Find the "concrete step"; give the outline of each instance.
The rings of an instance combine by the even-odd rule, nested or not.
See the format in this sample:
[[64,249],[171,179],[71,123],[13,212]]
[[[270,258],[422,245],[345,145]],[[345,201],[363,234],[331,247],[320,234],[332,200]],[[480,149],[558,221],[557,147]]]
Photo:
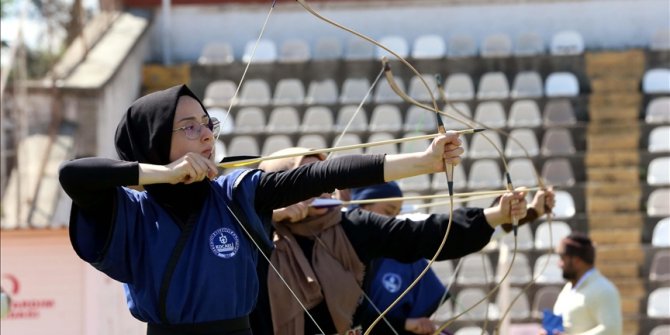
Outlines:
[[594,108],[607,107],[614,107],[618,106],[623,107],[639,107],[642,100],[642,96],[636,89],[632,92],[626,93],[618,92],[614,94],[595,94],[589,95],[588,100],[588,104],[589,110]]
[[622,182],[613,183],[605,181],[592,181],[590,179],[585,188],[585,196],[589,196],[632,195],[636,195],[641,196],[642,192],[640,182],[638,181],[628,183]]
[[610,245],[629,244],[640,243],[642,233],[640,228],[616,228],[604,229],[589,229],[589,234],[592,240],[600,246],[605,245]]
[[644,222],[644,216],[639,212],[627,212],[625,213],[598,213],[598,215],[592,215],[588,217],[588,225],[590,230],[597,229],[634,228],[642,229]]
[[589,77],[608,76],[612,77],[631,76],[641,78],[644,72],[645,66],[645,54],[642,50],[636,49],[621,51],[589,52],[585,54],[585,68],[586,72]]
[[630,129],[620,131],[612,131],[608,133],[595,133],[589,132],[587,135],[587,144],[586,142],[587,151],[610,150],[614,151],[617,150],[624,150],[628,149],[631,150],[638,149],[640,136],[638,129]]
[[[607,278],[612,281],[619,291],[621,297],[624,298],[641,298],[645,297],[647,293],[644,285],[644,281],[639,278]],[[639,308],[634,310],[635,313],[639,312]]]
[[634,76],[624,77],[608,75],[602,75],[600,76],[595,76],[589,77],[592,91],[592,94],[603,94],[635,91],[639,89],[640,81],[640,76]]
[[[596,266],[599,271],[608,278],[638,278],[640,271],[640,265],[633,261],[622,261],[618,262],[614,261],[603,262],[599,262],[596,257]],[[601,246],[600,242],[598,242]]]
[[645,254],[643,248],[639,243],[636,244],[623,244],[614,246],[612,245],[605,245],[597,248],[597,260],[601,262],[610,261],[632,261],[640,263],[644,261]]
[[[629,186],[639,184],[640,174],[638,166],[622,166],[620,167],[598,167],[588,168],[586,172],[588,181],[598,183],[609,182],[624,183]],[[622,193],[627,193],[625,188],[621,188]]]
[[638,166],[640,161],[640,154],[636,147],[635,150],[589,150],[585,156],[585,167],[589,168],[593,167],[612,166]]
[[618,196],[594,196],[586,197],[586,212],[591,215],[602,213],[621,212],[640,212],[640,196],[636,195],[620,195]]

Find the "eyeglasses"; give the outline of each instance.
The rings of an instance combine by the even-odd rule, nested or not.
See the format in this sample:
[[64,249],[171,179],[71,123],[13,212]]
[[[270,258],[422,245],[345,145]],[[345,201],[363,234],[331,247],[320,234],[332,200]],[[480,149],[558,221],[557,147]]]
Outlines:
[[209,128],[212,132],[216,140],[218,138],[220,131],[220,122],[217,118],[211,117],[208,122],[204,123],[193,121],[189,121],[185,126],[174,129],[173,128],[173,132],[183,131],[186,137],[191,140],[195,140],[200,138],[203,127]]

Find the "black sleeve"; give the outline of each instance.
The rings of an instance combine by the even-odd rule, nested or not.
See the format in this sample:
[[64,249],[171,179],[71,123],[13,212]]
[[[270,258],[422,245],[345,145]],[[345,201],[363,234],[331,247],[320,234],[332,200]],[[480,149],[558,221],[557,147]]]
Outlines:
[[[432,259],[442,241],[448,227],[449,215],[445,214],[433,214],[424,220],[396,219],[359,209],[355,209],[348,212],[342,224],[349,239],[363,262],[380,257],[392,258],[405,263],[413,262],[422,258]],[[494,230],[487,222],[482,208],[460,208],[454,211],[453,219],[446,243],[438,256],[439,260],[459,258],[480,250],[488,244]]]
[[365,186],[384,182],[384,155],[349,155],[304,165],[291,170],[275,172],[264,173],[256,190],[255,203],[256,209],[260,212],[265,212],[299,202],[326,193],[332,192],[337,188],[341,189]]

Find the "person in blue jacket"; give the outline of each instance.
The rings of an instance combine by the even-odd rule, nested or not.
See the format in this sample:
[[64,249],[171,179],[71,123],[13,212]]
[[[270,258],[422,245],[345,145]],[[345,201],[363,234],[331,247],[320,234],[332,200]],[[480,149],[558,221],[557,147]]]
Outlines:
[[308,165],[289,171],[269,173],[254,169],[237,170],[224,176],[218,176],[214,150],[220,123],[209,115],[197,96],[184,84],[141,97],[130,106],[118,124],[115,136],[116,150],[120,159],[94,157],[76,159],[62,163],[59,173],[60,184],[73,201],[69,227],[71,243],[79,257],[110,277],[123,283],[130,312],[137,319],[147,323],[147,335],[191,334],[251,334],[249,315],[257,303],[259,286],[257,268],[260,250],[266,257],[272,250],[268,229],[273,210],[339,188],[355,187],[444,170],[443,159],[450,164],[458,164],[463,150],[457,134],[452,132],[436,138],[424,152],[399,155],[354,155]]

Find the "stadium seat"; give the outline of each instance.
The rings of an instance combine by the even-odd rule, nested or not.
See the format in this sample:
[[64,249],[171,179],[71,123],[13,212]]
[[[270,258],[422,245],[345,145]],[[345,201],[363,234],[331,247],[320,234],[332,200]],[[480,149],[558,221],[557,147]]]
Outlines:
[[[408,141],[400,143],[400,153],[408,153],[422,151],[430,145],[431,140],[417,140],[413,141]],[[419,132],[410,132],[404,134],[403,137],[409,137],[416,136],[425,135],[425,133]]]
[[541,154],[548,157],[555,156],[571,156],[575,154],[576,150],[569,130],[562,128],[550,128],[545,133],[542,140],[541,149]]
[[275,90],[273,100],[273,105],[299,105],[304,103],[305,97],[305,91],[303,83],[299,79],[291,78],[283,78],[278,81]]
[[508,162],[508,166],[511,178],[513,182],[515,187],[533,187],[538,186],[538,182],[536,176],[536,171],[532,161],[528,158],[514,158]]
[[456,335],[489,335],[489,333],[481,328],[477,326],[468,326],[459,329],[453,334]]
[[[339,147],[353,145],[361,144],[361,140],[359,135],[354,134],[345,134],[342,136],[337,136],[333,141],[331,147]],[[353,149],[342,151],[333,152],[331,156],[335,156],[351,154],[363,154],[363,148],[359,148],[357,149]]]
[[556,248],[562,239],[568,236],[572,231],[569,225],[563,221],[546,221],[539,224],[536,229],[534,243],[535,249],[541,250],[552,249]]
[[493,282],[495,277],[495,274],[489,258],[484,254],[479,253],[477,254],[470,254],[464,257],[459,271],[456,278],[456,282],[460,285],[482,285]]
[[218,107],[207,107],[207,113],[211,116],[209,117],[217,118],[221,124],[220,125],[220,135],[225,135],[233,133],[235,129],[235,122],[232,116],[227,113],[227,109],[222,108]]
[[449,100],[471,100],[475,97],[475,93],[474,84],[470,75],[463,73],[456,73],[448,76],[445,85],[445,91],[446,95]]
[[[525,292],[521,292],[521,288],[511,287],[509,291],[509,303],[511,303],[511,300],[519,296],[512,306],[508,314],[508,317],[513,320],[519,320],[526,319],[530,317],[530,305],[527,294]],[[502,312],[510,306],[502,306],[500,301],[501,297],[498,290],[496,304]],[[514,265],[516,266],[516,261]]]
[[[454,187],[455,190],[461,190],[467,188],[467,177],[464,169],[462,163],[454,167],[453,177]],[[439,192],[448,190],[448,187],[446,177],[444,173],[434,173],[431,179],[432,181],[431,189],[432,187],[433,192]]]
[[431,318],[434,322],[441,323],[447,322],[453,315],[453,309],[452,304],[450,300],[446,300],[448,301],[443,302],[432,315]]
[[309,46],[305,40],[296,38],[291,38],[293,39],[288,39],[282,43],[280,49],[278,57],[278,61],[281,63],[304,63],[310,60],[311,54]]
[[670,188],[663,188],[659,189],[656,189],[652,191],[647,200],[647,215],[652,216],[670,216]]
[[513,129],[509,134],[505,147],[505,156],[512,158],[515,157],[536,157],[539,153],[539,147],[537,138],[535,134],[532,130],[523,128]]
[[446,286],[451,284],[450,282],[451,278],[454,274],[454,268],[451,260],[443,260],[441,261],[436,261],[432,263],[431,268],[434,272],[437,277],[438,277],[442,284]]
[[534,71],[523,71],[516,74],[514,79],[510,96],[514,99],[529,98],[538,98],[543,96],[543,88],[542,79],[538,72]]
[[396,132],[402,130],[402,118],[401,113],[397,106],[389,104],[382,104],[375,107],[370,118],[370,123],[368,127],[369,131],[374,132]]
[[[659,250],[655,252],[651,263],[649,274],[649,280],[652,282],[670,282],[670,250]],[[670,239],[670,235],[666,238]]]
[[407,116],[404,123],[403,128],[404,132],[411,132],[415,131],[426,132],[431,132],[437,130],[437,123],[436,119],[435,114],[417,106],[410,106],[407,112]]
[[[377,83],[376,88],[373,98],[375,103],[399,103],[403,101],[401,97],[394,92],[391,88],[390,84],[386,80],[382,80]],[[405,88],[404,82],[401,77],[394,78],[395,82],[400,89],[404,92]]]
[[652,235],[651,245],[654,247],[670,247],[670,217],[666,217],[658,221],[653,230]]
[[488,189],[500,187],[502,186],[502,175],[499,167],[496,161],[489,159],[480,159],[473,162],[468,173],[468,189]]
[[514,55],[518,57],[521,56],[533,56],[540,55],[545,53],[545,48],[544,41],[540,35],[536,33],[532,32],[526,32],[520,34],[517,39],[514,50]]
[[[411,78],[408,90],[408,95],[418,101],[423,102],[432,102],[432,100],[430,92],[432,92],[437,100],[439,95],[435,92],[435,88],[437,85],[435,77],[431,75],[422,75],[422,77],[415,76]],[[429,93],[428,90],[421,80],[421,78],[425,81],[427,85],[431,90]]]
[[343,49],[341,41],[338,37],[326,36],[323,37],[319,36],[316,41],[314,49],[313,60],[319,61],[326,60],[335,60],[340,59],[343,55]]
[[[660,28],[652,35],[650,46],[650,50],[655,51],[666,51],[670,50],[670,29],[663,27],[665,28]],[[670,334],[670,331],[667,333]]]
[[298,140],[296,146],[300,147],[312,149],[321,149],[327,147],[327,143],[323,136],[319,134],[308,134],[306,135],[302,135]]
[[482,100],[501,99],[505,99],[509,98],[510,92],[508,80],[503,72],[489,72],[482,75],[480,79],[477,91],[477,99]]
[[577,123],[575,113],[572,105],[570,101],[566,99],[555,99],[547,102],[544,109],[543,118],[543,123],[545,127],[557,127],[555,126],[563,127],[575,125]]
[[650,335],[666,335],[670,334],[670,325],[658,325],[652,329]]
[[244,134],[254,134],[259,133],[264,131],[266,124],[265,114],[261,108],[257,107],[244,107],[239,110],[235,119],[235,133]]
[[546,97],[575,97],[579,95],[580,91],[579,82],[577,78],[573,73],[567,72],[556,72],[549,74],[545,82],[545,89],[544,89]]
[[411,56],[416,59],[436,59],[443,58],[446,53],[446,45],[444,39],[439,35],[429,34],[419,36],[415,39],[411,53]]
[[[380,44],[385,46],[403,58],[407,58],[409,54],[409,44],[405,38],[401,36],[395,35],[391,35],[385,36],[379,39]],[[397,58],[391,54],[387,51],[377,46],[375,49],[375,58],[380,59],[387,57],[390,61]]]
[[[363,132],[367,131],[367,126],[368,122],[365,110],[361,108],[357,112],[358,106],[352,105],[344,106],[338,111],[335,126],[335,132],[342,132],[350,122],[347,132]],[[352,121],[352,116],[354,118]]]
[[471,36],[462,34],[456,34],[451,36],[448,40],[447,47],[447,58],[459,58],[472,57],[477,55],[477,47],[475,41]]
[[[511,284],[524,284],[532,279],[532,274],[527,255],[521,252],[531,250],[533,247],[533,238],[530,226],[526,224],[521,226],[518,229],[517,244],[517,253],[513,265],[507,278]],[[503,236],[499,243],[507,246],[512,253],[514,249],[514,233],[508,233]],[[499,272],[496,277],[495,281],[500,281],[504,273]],[[511,261],[511,255],[508,261]]]
[[[373,146],[368,147],[365,149],[365,153],[370,154],[394,154],[398,152],[397,144],[383,144],[385,145]],[[370,135],[368,139],[368,143],[381,141],[390,140],[395,137],[389,133],[383,132],[378,132]]]
[[264,106],[270,104],[271,100],[271,93],[269,84],[265,80],[261,79],[247,79],[242,85],[240,92],[240,105],[246,106],[251,105],[260,106]]
[[233,81],[227,80],[219,80],[208,83],[206,87],[204,96],[203,103],[206,107],[217,107],[228,108],[231,104],[233,98],[237,87]]
[[642,85],[642,89],[644,93],[649,94],[665,94],[670,93],[670,69],[666,68],[654,68],[646,71],[643,77]]
[[245,46],[244,52],[241,60],[245,63],[249,63],[250,60],[255,63],[274,63],[277,59],[277,49],[276,45],[274,41],[263,39],[259,41],[252,59],[252,54],[256,45],[256,41],[248,41]]
[[521,323],[517,324],[513,323],[508,326],[509,335],[535,335],[540,334],[543,328],[539,323]]
[[270,135],[265,139],[261,153],[262,156],[266,156],[271,154],[277,151],[288,148],[293,147],[294,145],[290,137],[286,135]]
[[[456,294],[454,306],[454,314],[458,315],[473,306],[476,306],[460,317],[461,320],[476,321],[484,320],[488,314],[488,319],[493,319],[492,315],[487,313],[489,306],[489,299],[485,299],[486,295],[482,289],[476,288],[466,288],[461,290]],[[481,334],[481,330],[480,330],[475,334]],[[481,267],[481,261],[480,263],[480,269]]]
[[541,176],[548,184],[560,187],[569,187],[574,186],[576,181],[570,161],[566,158],[551,158],[544,161]]
[[543,254],[538,257],[534,264],[533,277],[536,278],[536,283],[541,284],[561,284],[564,280],[562,276],[562,271],[558,264],[559,264],[559,255],[555,254]]
[[256,156],[260,154],[260,150],[259,145],[255,137],[244,135],[236,136],[232,138],[227,148],[228,155],[232,156],[247,155],[251,155]]
[[542,319],[543,315],[543,311],[546,309],[552,311],[555,303],[561,290],[561,287],[555,286],[546,286],[538,289],[535,294],[533,299],[532,308],[532,317],[538,319]]
[[512,128],[527,127],[531,128],[540,126],[542,122],[541,114],[538,106],[536,102],[532,100],[518,100],[513,102],[510,108],[507,126]]
[[662,185],[666,185],[670,184],[670,157],[658,157],[651,160],[648,166],[647,171],[647,183],[654,186]]
[[670,151],[670,126],[661,126],[655,128],[651,130],[649,134],[647,150],[654,153],[659,152],[666,152]]
[[340,104],[359,104],[367,94],[368,90],[370,90],[370,82],[365,78],[347,78],[343,81],[340,97]]
[[562,31],[555,33],[552,37],[550,48],[550,54],[553,55],[565,56],[566,55],[578,55],[583,54],[584,50],[584,42],[582,36],[579,32],[575,31]]
[[204,47],[198,59],[198,64],[210,65],[211,64],[231,64],[234,60],[234,54],[233,49],[230,43],[224,42],[208,42]]
[[512,52],[512,42],[510,38],[507,34],[503,33],[497,33],[485,37],[480,49],[480,53],[483,58],[488,58],[507,57],[511,56]]
[[367,41],[361,39],[357,38],[352,38],[347,41],[347,46],[344,52],[344,59],[349,61],[356,60],[368,60],[373,59],[375,51],[375,47]]
[[645,122],[653,124],[660,123],[670,123],[670,97],[658,97],[650,101],[647,106],[645,112]]
[[485,125],[488,128],[501,128],[505,127],[507,118],[505,114],[504,108],[501,102],[497,101],[486,101],[478,104],[475,110],[474,119],[477,123]]
[[217,140],[215,143],[215,162],[220,162],[227,154],[226,150],[225,145],[221,140]]
[[421,193],[427,191],[430,187],[431,183],[429,175],[423,174],[397,180],[398,184],[403,191],[416,192]]
[[305,99],[305,104],[333,104],[337,103],[339,97],[338,93],[338,89],[337,85],[333,79],[329,78],[328,79],[318,80],[311,81],[309,85]]
[[554,217],[557,219],[567,219],[571,218],[575,215],[576,211],[574,200],[570,193],[566,191],[558,190],[555,193],[555,200],[556,204],[553,210]]
[[301,132],[314,133],[326,133],[331,132],[334,126],[333,113],[328,107],[320,106],[309,106],[305,112],[302,123],[300,129]]
[[445,106],[443,111],[449,116],[443,116],[442,118],[446,129],[455,130],[471,128],[471,124],[472,114],[470,109],[467,103],[460,102],[456,102]]
[[647,307],[647,316],[651,318],[670,318],[670,287],[661,287],[653,290],[650,294],[648,298]]
[[472,135],[469,150],[469,157],[473,159],[490,158],[496,158],[500,156],[498,151],[502,146],[500,137],[498,133],[492,132],[481,132]]
[[283,134],[291,134],[296,132],[299,130],[300,122],[299,116],[297,110],[293,107],[285,106],[283,107],[278,107],[272,110],[268,119],[268,122],[266,126],[266,132],[272,134],[272,133]]

